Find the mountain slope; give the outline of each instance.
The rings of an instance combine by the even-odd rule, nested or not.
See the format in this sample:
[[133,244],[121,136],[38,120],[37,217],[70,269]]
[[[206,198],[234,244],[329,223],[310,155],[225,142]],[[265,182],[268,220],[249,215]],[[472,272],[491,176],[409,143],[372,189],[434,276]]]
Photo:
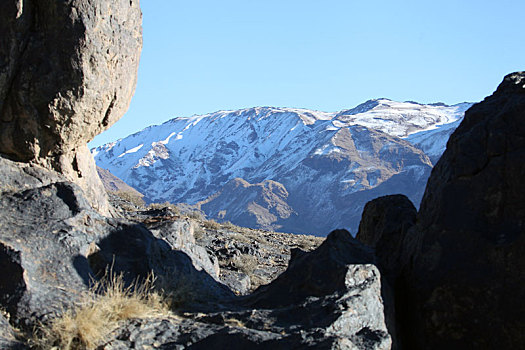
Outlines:
[[402,192],[418,204],[433,163],[422,150],[397,136],[405,137],[418,132],[427,131],[429,136],[440,125],[460,120],[467,104],[452,106],[402,103],[381,99],[369,101],[353,109],[337,113],[327,113],[302,109],[262,107],[220,112],[188,118],[176,118],[161,125],[149,127],[124,139],[92,150],[98,165],[107,169],[144,194],[147,201],[199,203],[209,216],[234,222],[241,225],[279,229],[283,231],[325,234],[336,227],[347,227],[355,232],[362,208],[367,201],[378,195]]
[[109,192],[127,192],[135,196],[142,198],[143,196],[142,194],[132,187],[128,185],[119,178],[115,176],[110,172],[97,166],[97,172],[103,184],[106,191]]
[[437,163],[446,148],[446,145],[450,136],[461,123],[462,119],[446,124],[438,126],[434,129],[422,131],[412,134],[405,138],[406,140],[425,152],[429,157],[433,164]]

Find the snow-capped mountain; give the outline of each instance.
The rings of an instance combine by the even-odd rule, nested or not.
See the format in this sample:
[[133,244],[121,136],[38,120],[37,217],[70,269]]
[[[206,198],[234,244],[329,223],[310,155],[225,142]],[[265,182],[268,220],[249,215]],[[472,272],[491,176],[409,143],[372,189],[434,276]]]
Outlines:
[[415,133],[433,130],[461,119],[466,111],[473,103],[462,103],[452,106],[448,106],[442,103],[438,103],[427,105],[421,104],[414,102],[398,102],[385,99],[377,99],[375,100],[370,100],[352,109],[337,113],[336,119],[350,125],[361,125],[373,129],[382,131],[390,135],[404,138]]
[[423,150],[428,149],[433,160],[444,150],[443,134],[453,129],[450,125],[459,121],[470,104],[450,106],[440,104],[428,105],[379,99],[369,101],[354,108],[337,113],[328,113],[303,109],[264,107],[219,112],[187,118],[175,118],[161,125],[152,126],[116,142],[92,149],[97,165],[110,171],[144,194],[147,201],[184,202],[200,206],[209,216],[241,225],[286,231],[325,234],[334,228],[345,227],[355,232],[364,204],[377,196],[395,193],[404,193],[418,205],[433,163]]

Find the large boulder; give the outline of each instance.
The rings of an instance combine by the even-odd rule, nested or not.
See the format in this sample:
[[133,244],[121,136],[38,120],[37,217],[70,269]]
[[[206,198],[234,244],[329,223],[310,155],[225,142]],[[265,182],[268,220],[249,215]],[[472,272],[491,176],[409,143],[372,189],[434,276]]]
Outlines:
[[383,271],[395,275],[401,267],[402,263],[400,260],[402,256],[403,242],[408,231],[416,222],[417,210],[409,199],[405,195],[390,195],[377,198],[367,203],[364,208],[356,239],[369,246],[375,249],[375,253],[378,264]]
[[416,221],[417,210],[409,199],[403,195],[390,195],[377,198],[367,203],[364,208],[356,239],[373,248],[378,267],[382,276],[383,297],[384,303],[386,322],[396,348],[399,344],[398,334],[403,331],[403,322],[396,321],[396,307],[399,314],[404,313],[405,305],[404,281],[401,277],[404,267],[406,254],[404,244],[411,227],[415,225]]
[[141,13],[138,0],[118,0],[114,1],[94,0],[40,1],[10,0],[0,3],[0,152],[17,161],[36,163],[57,171],[81,186],[93,206],[101,212],[107,212],[108,204],[102,185],[96,174],[94,161],[85,144],[120,118],[127,109],[135,87],[139,57],[142,45],[141,26]]
[[525,257],[522,253],[525,249],[525,122],[525,71],[508,75],[492,96],[468,110],[462,123],[450,138],[445,152],[435,167],[429,180],[417,220],[407,239],[405,247],[413,251],[408,257],[408,293],[405,319],[407,332],[404,337],[406,346],[423,349],[461,348],[504,349],[522,348],[525,343]]
[[164,222],[156,223],[149,225],[149,229],[156,238],[161,239],[168,243],[173,250],[178,250],[186,254],[191,257],[194,265],[197,269],[206,271],[209,275],[218,280],[220,271],[219,265],[217,259],[212,259],[209,255],[204,247],[197,245],[194,235],[194,224],[187,219],[185,220],[168,220]]

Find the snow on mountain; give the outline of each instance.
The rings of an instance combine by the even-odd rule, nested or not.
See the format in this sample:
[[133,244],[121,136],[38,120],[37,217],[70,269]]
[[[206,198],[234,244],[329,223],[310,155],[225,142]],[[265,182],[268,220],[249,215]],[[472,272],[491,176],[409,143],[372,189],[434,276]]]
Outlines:
[[451,123],[461,119],[466,111],[473,104],[469,103],[461,103],[456,105],[450,106],[439,103],[427,105],[421,104],[414,102],[398,102],[389,100],[383,99],[370,100],[352,109],[342,111],[336,115],[336,119],[341,121],[348,125],[362,125],[376,130],[380,130],[391,135],[401,137],[406,137],[414,133],[434,129],[442,125]]
[[447,125],[458,122],[469,105],[428,105],[379,99],[369,101],[353,109],[335,113],[289,108],[261,107],[230,111],[221,111],[201,116],[173,119],[161,125],[152,126],[116,142],[99,147],[92,151],[98,166],[108,170],[144,194],[147,201],[199,204],[209,216],[243,225],[284,231],[323,234],[336,227],[346,227],[355,232],[364,203],[375,197],[392,193],[404,193],[418,205],[432,164],[422,149],[427,149],[435,159],[443,143],[439,132],[451,129]]
[[446,145],[450,136],[460,124],[462,120],[462,118],[447,124],[437,126],[434,129],[422,131],[412,134],[405,138],[406,140],[422,150],[429,156],[433,164],[436,164],[446,148]]

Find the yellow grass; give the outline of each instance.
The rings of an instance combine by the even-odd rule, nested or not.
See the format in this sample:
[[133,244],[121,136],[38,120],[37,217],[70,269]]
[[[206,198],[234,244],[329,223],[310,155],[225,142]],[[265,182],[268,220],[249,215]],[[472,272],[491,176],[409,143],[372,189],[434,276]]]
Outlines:
[[140,284],[137,283],[126,288],[121,275],[109,277],[96,284],[75,309],[66,311],[46,325],[42,325],[35,333],[32,343],[38,348],[45,349],[95,349],[108,334],[117,328],[120,322],[135,318],[147,318],[167,314],[169,308],[164,302],[160,295],[152,290],[154,278],[150,277]]

